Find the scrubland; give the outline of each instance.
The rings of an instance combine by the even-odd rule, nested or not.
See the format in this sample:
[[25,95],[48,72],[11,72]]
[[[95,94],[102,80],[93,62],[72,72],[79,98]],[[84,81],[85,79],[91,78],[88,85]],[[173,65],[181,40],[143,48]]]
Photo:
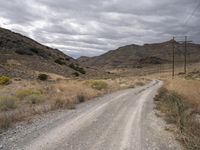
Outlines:
[[51,78],[45,81],[37,80],[27,80],[16,78],[11,79],[3,77],[6,81],[5,84],[0,84],[0,127],[2,130],[10,127],[14,123],[21,121],[27,121],[31,120],[31,117],[35,115],[58,109],[76,109],[76,104],[93,99],[94,98],[108,93],[122,89],[131,88],[143,85],[151,80],[138,77],[140,78],[132,77],[121,78],[105,79],[92,79],[88,80],[84,79],[66,79],[66,78],[50,74]]
[[[159,94],[155,97],[156,108],[162,113],[158,113],[158,115],[164,117],[164,118],[169,125],[170,126],[166,128],[173,132],[178,140],[183,144],[186,149],[191,150],[199,150],[200,148],[200,82],[199,78],[198,71],[194,71],[185,76],[180,76],[176,77],[173,79],[166,79],[165,77],[165,83],[162,89],[160,89]],[[191,74],[195,77],[191,79]]]

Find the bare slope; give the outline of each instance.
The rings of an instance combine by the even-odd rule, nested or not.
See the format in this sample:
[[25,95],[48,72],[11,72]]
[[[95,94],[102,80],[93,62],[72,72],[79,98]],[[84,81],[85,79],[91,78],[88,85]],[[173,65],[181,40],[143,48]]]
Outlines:
[[[120,68],[125,67],[142,67],[149,64],[163,64],[170,63],[172,59],[172,44],[173,40],[161,43],[149,44],[144,44],[143,46],[135,45],[130,45],[118,48],[117,50],[113,50],[106,53],[100,56],[92,57],[91,58],[87,57],[82,57],[77,60],[86,66],[99,66],[107,68],[112,68],[116,67]],[[198,44],[189,44],[188,47],[188,58],[190,62],[196,62],[200,60],[200,45]],[[178,63],[184,60],[183,52],[184,50],[184,44],[180,44],[175,41],[175,59]]]

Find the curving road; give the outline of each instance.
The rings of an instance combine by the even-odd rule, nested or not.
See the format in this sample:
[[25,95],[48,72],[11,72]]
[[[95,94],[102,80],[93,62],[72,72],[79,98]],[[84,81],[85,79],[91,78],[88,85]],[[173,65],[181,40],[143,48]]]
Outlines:
[[77,109],[73,111],[68,111],[57,116],[49,122],[41,125],[39,124],[28,132],[20,131],[12,139],[12,141],[7,140],[7,145],[4,146],[4,149],[46,150],[149,150],[160,150],[181,149],[179,145],[175,141],[172,135],[164,130],[164,125],[163,121],[155,116],[153,98],[162,84],[162,82],[156,80],[145,86],[116,92],[86,103],[79,105]]

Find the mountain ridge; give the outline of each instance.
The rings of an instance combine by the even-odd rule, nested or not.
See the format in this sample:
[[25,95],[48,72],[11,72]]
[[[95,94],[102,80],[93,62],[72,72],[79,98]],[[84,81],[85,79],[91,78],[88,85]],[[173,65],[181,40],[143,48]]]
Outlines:
[[[184,54],[184,44],[181,44],[176,41],[171,40],[160,43],[155,43],[139,45],[133,44],[128,45],[120,47],[115,50],[112,50],[105,53],[99,56],[91,57],[80,57],[77,61],[85,66],[91,66],[107,68],[134,68],[143,67],[148,64],[162,64],[171,63],[172,59],[172,46],[173,48],[172,42],[174,42],[175,48],[175,59],[178,63],[182,61],[183,61],[184,57],[183,52]],[[196,62],[200,61],[200,44],[195,44],[189,43],[188,46],[188,55],[189,61]]]
[[[43,45],[36,41],[30,38],[25,36],[18,33],[13,32],[7,29],[1,28],[0,29],[0,75],[5,75],[13,77],[32,78],[36,78],[37,74],[36,72],[43,72],[52,73],[60,75],[67,77],[73,76],[78,74],[80,75],[84,75],[83,69],[78,63],[76,60],[60,51],[57,49],[51,48],[47,46]],[[71,67],[72,65],[71,64],[75,65],[77,67]],[[80,68],[82,68],[82,72],[80,72]]]

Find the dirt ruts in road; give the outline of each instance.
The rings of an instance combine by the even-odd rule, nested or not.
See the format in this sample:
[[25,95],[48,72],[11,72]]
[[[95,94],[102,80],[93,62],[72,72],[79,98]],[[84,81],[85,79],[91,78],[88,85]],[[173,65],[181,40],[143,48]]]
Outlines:
[[[31,131],[28,133],[22,130],[16,132],[8,139],[9,131],[2,140],[3,149],[8,150],[6,149],[44,150],[121,150],[160,150],[181,149],[181,147],[177,144],[172,135],[164,130],[165,123],[161,119],[156,117],[154,113],[154,108],[153,99],[163,82],[154,79],[150,84],[140,87],[116,92],[86,103],[79,105],[77,109],[72,111],[66,111],[59,113],[54,117],[46,118],[47,123],[44,123],[43,118],[34,125],[28,125],[32,127],[26,127],[26,129]],[[20,139],[17,139],[17,134]]]

